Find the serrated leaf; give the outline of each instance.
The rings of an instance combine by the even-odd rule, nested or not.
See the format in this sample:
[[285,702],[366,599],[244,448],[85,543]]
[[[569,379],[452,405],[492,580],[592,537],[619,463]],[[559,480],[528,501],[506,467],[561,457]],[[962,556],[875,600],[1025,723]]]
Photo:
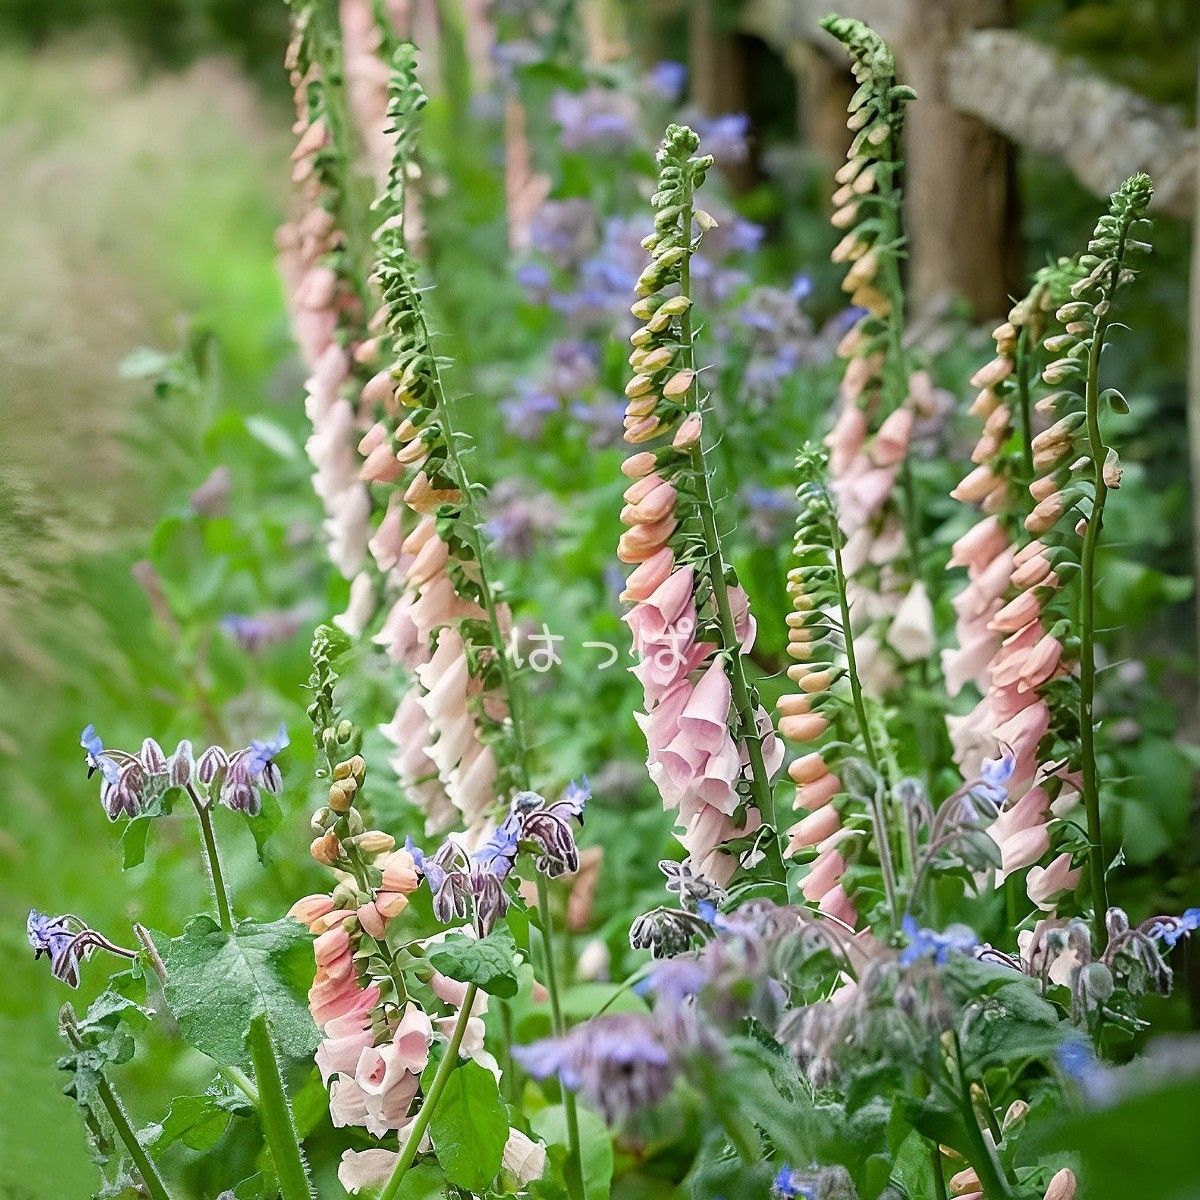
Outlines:
[[472,1060],[466,1060],[452,1071],[429,1125],[429,1132],[438,1161],[450,1183],[479,1194],[487,1189],[499,1172],[509,1129],[507,1114],[494,1077],[489,1071]]
[[444,975],[459,982],[474,983],[483,991],[501,998],[511,998],[517,994],[518,986],[514,940],[506,929],[498,929],[483,939],[473,939],[460,936],[449,937],[429,951],[429,960],[432,966]]
[[240,1066],[250,1061],[245,1041],[253,1018],[265,1015],[280,1053],[294,1058],[307,1059],[317,1047],[318,1036],[307,1006],[306,994],[314,973],[310,934],[298,923],[287,919],[269,923],[241,921],[233,934],[227,933],[208,915],[195,916],[181,936],[170,941],[163,953],[168,975],[163,991],[185,1041],[221,1063]]

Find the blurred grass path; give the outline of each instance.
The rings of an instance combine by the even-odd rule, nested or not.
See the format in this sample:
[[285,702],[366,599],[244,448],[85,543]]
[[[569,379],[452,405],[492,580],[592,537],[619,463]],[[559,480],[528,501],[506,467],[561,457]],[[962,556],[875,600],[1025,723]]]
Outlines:
[[[74,910],[124,933],[129,925],[111,833],[78,761],[78,729],[92,718],[119,733],[138,726],[138,713],[113,711],[137,701],[130,662],[149,616],[127,573],[168,492],[189,481],[162,477],[151,454],[170,413],[117,375],[120,360],[138,345],[174,346],[180,313],[206,320],[223,342],[228,384],[248,402],[261,404],[261,389],[286,337],[272,258],[272,236],[287,179],[288,113],[261,111],[254,91],[223,63],[204,62],[181,74],[140,77],[118,51],[73,43],[25,59],[0,47],[0,545],[0,930],[5,965],[0,996],[0,1200],[74,1200],[91,1194],[94,1180],[78,1120],[59,1090],[55,1013],[68,994],[28,952],[23,928],[26,909]],[[153,917],[166,898],[154,884],[138,897],[139,915]],[[152,1078],[154,1062],[130,1067]]]

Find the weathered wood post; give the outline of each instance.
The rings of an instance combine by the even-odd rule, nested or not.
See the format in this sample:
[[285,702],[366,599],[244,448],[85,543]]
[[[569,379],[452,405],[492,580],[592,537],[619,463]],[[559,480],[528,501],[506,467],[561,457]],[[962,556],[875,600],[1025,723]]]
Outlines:
[[906,162],[907,223],[910,237],[910,293],[917,311],[926,310],[953,295],[965,299],[975,317],[988,318],[1007,314],[1011,296],[1019,292],[1021,271],[1013,181],[1013,153],[1009,142],[978,119],[955,110],[947,97],[946,54],[967,30],[1004,24],[1008,17],[1009,0],[922,0],[906,4],[896,48],[902,80],[915,88],[921,101],[911,106],[907,115]]

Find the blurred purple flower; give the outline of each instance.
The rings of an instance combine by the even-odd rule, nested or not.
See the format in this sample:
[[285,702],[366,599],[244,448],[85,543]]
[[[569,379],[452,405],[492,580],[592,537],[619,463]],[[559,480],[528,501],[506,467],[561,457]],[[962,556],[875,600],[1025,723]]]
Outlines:
[[678,103],[682,97],[687,80],[688,74],[686,65],[676,61],[665,60],[657,63],[648,72],[646,82],[651,91],[666,101],[672,104]]
[[562,270],[577,267],[595,246],[597,237],[595,207],[586,198],[569,198],[562,200],[548,200],[541,204],[534,215],[530,228],[530,243],[534,249],[546,255]]
[[518,394],[501,402],[501,409],[508,431],[513,435],[527,441],[535,442],[541,437],[547,420],[561,410],[560,400],[542,387],[523,381],[518,384]]
[[531,557],[539,540],[554,533],[561,517],[554,499],[546,493],[527,495],[518,481],[509,479],[502,481],[492,489],[488,501],[491,513],[484,526],[484,533],[502,556],[525,561]]
[[254,614],[228,614],[221,619],[220,626],[246,653],[254,655],[268,648],[290,640],[300,629],[305,621],[305,614],[299,609],[286,610],[269,610]]
[[637,102],[632,96],[615,89],[591,86],[581,92],[558,91],[551,99],[551,113],[562,132],[562,145],[569,150],[619,151],[633,145],[639,138]]
[[750,126],[748,115],[743,113],[728,113],[709,118],[700,118],[695,123],[695,128],[700,137],[700,151],[714,156],[718,165],[725,167],[746,162],[749,156],[748,138]]
[[514,1057],[531,1076],[540,1080],[555,1076],[565,1088],[578,1093],[610,1123],[618,1123],[629,1114],[659,1102],[670,1093],[678,1071],[663,1041],[661,1030],[652,1016],[634,1013],[602,1016],[577,1026],[561,1037],[544,1039],[529,1045],[513,1047]]

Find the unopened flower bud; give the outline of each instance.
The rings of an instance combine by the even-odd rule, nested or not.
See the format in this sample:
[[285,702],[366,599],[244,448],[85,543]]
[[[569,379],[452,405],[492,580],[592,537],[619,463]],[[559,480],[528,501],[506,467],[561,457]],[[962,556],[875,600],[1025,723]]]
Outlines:
[[948,1183],[950,1193],[955,1196],[963,1196],[972,1192],[980,1191],[980,1181],[973,1168],[968,1167],[952,1176]]
[[353,735],[354,727],[352,723],[348,720],[343,719],[338,725],[336,729],[336,736],[338,741],[343,744],[348,743]]
[[373,855],[388,852],[395,848],[395,838],[391,835],[379,830],[371,830],[356,836],[356,845],[364,854]]
[[337,814],[331,809],[327,807],[322,807],[313,814],[310,824],[315,831],[323,833],[337,818]]
[[310,846],[310,853],[315,860],[323,865],[332,866],[337,862],[340,856],[340,845],[336,836],[331,830],[312,842]]
[[1011,1104],[1006,1112],[1002,1121],[1002,1131],[1006,1131],[1023,1121],[1028,1113],[1030,1104],[1022,1100],[1016,1100]]
[[1074,1200],[1077,1188],[1077,1182],[1074,1173],[1068,1168],[1062,1168],[1052,1178],[1044,1195],[1044,1200]]
[[348,812],[352,806],[354,796],[356,789],[345,786],[354,782],[348,779],[331,784],[328,795],[328,805],[335,812],[341,814]]

